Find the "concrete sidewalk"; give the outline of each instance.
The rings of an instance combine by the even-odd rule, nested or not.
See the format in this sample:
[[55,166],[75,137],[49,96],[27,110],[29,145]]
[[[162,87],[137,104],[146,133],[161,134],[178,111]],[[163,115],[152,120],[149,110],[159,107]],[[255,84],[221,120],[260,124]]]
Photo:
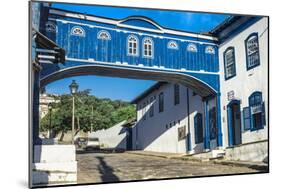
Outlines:
[[126,153],[130,154],[146,156],[158,157],[170,159],[176,159],[188,161],[204,162],[208,162],[216,164],[227,165],[242,167],[246,167],[258,170],[265,172],[268,172],[269,168],[267,163],[260,162],[242,161],[235,161],[227,160],[223,158],[215,159],[203,158],[199,158],[183,153],[182,154],[176,153],[157,152],[145,151],[126,151]]
[[165,158],[170,159],[175,158],[173,159],[181,158],[187,155],[183,153],[181,154],[177,153],[173,153],[159,152],[146,151],[142,151],[138,150],[140,151],[126,151],[126,153],[131,154],[137,155],[150,156]]

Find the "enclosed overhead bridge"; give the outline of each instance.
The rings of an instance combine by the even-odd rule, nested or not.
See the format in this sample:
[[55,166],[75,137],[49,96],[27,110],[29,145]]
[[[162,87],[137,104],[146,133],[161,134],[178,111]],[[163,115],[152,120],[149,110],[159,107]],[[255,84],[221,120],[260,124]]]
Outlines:
[[219,93],[219,78],[218,51],[216,43],[217,39],[209,35],[205,35],[168,29],[162,27],[148,18],[140,16],[129,17],[122,20],[117,20],[81,14],[55,9],[49,9],[48,18],[42,26],[44,33],[47,37],[55,42],[66,51],[66,60],[64,64],[51,65],[43,64],[43,69],[41,73],[41,86],[45,85],[55,80],[70,76],[85,75],[92,75],[90,74],[154,80],[166,80],[180,82],[191,88],[203,97],[209,95]]
[[202,97],[206,105],[206,113],[208,110],[208,100],[215,98],[217,104],[218,146],[222,145],[221,135],[220,110],[219,61],[218,63],[218,42],[217,38],[211,35],[181,31],[165,28],[146,17],[140,16],[134,16],[119,20],[112,19],[77,13],[48,7],[43,12],[45,20],[40,25],[40,32],[53,41],[60,47],[65,50],[65,61],[63,64],[41,63],[42,69],[40,75],[40,83],[41,87],[46,85],[51,82],[67,77],[85,75],[97,75],[152,80],[174,82],[180,83],[193,90]]

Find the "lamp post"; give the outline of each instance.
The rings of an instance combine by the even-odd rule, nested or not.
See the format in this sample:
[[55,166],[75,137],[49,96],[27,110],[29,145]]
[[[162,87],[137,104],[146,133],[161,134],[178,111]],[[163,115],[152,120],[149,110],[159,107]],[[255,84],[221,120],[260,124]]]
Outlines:
[[78,84],[74,81],[76,80],[72,80],[72,82],[69,86],[70,91],[72,95],[72,144],[74,144],[74,130],[75,128],[74,129],[75,119],[75,102],[74,95],[77,93],[79,85],[78,87]]
[[48,104],[49,116],[49,138],[52,138],[53,135],[52,134],[53,130],[52,132],[52,104],[50,103]]

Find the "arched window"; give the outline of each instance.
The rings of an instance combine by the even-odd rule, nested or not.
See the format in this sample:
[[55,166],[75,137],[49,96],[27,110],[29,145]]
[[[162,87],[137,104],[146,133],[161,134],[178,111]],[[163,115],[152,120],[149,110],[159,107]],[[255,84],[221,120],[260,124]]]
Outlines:
[[99,31],[97,35],[97,38],[103,40],[111,40],[111,38],[110,34],[106,31],[102,30],[103,31]]
[[250,124],[246,124],[250,126],[250,128],[244,128],[245,130],[249,129],[253,130],[262,129],[265,124],[265,109],[264,104],[262,100],[262,93],[258,91],[256,91],[249,96],[249,110],[250,120],[249,118]]
[[252,33],[254,34],[249,35],[245,41],[246,57],[247,66],[247,70],[251,69],[259,65],[260,63],[259,51],[258,34],[256,33]]
[[48,32],[53,32],[53,33],[57,32],[57,27],[55,23],[53,22],[47,21],[49,22],[46,22],[45,26],[45,30]]
[[208,54],[215,54],[215,50],[214,47],[210,46],[207,46],[205,49],[205,53]]
[[169,41],[167,47],[169,49],[178,49],[178,46],[177,42],[173,41]]
[[85,31],[82,27],[78,26],[73,26],[75,27],[72,27],[71,31],[71,35],[85,37]]
[[235,76],[236,74],[235,58],[235,54],[234,47],[231,47],[227,48],[224,52],[224,64],[225,74],[225,78],[226,80],[231,78]]
[[192,52],[197,52],[197,46],[195,44],[191,43],[189,45],[188,43],[187,50],[187,51]]
[[130,35],[127,39],[127,54],[130,56],[138,56],[138,38],[136,36],[132,35]]
[[194,121],[195,137],[195,143],[198,144],[203,142],[203,126],[202,115],[201,113],[197,113],[194,117]]
[[152,58],[153,56],[153,42],[151,38],[144,38],[143,41],[143,56],[145,57]]

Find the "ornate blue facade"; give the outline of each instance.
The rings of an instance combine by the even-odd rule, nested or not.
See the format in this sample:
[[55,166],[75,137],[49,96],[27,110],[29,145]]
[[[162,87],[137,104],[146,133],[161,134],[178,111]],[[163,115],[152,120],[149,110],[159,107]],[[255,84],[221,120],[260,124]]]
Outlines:
[[[43,6],[40,11],[40,23],[39,31],[54,42],[60,47],[65,50],[65,62],[62,64],[41,63],[42,68],[40,72],[40,85],[41,87],[53,81],[67,77],[83,75],[97,75],[132,78],[145,79],[161,81],[176,82],[183,84],[201,96],[205,105],[205,112],[209,111],[208,107],[208,103],[211,99],[215,99],[217,109],[216,113],[217,117],[217,146],[222,146],[221,116],[220,97],[220,72],[218,56],[218,45],[225,40],[228,36],[233,35],[248,25],[256,21],[257,18],[241,18],[235,17],[230,20],[240,19],[240,24],[236,25],[232,25],[227,22],[212,31],[208,34],[195,33],[175,30],[162,27],[147,17],[137,16],[132,16],[124,19],[118,20],[73,12],[52,8],[48,6]],[[205,132],[204,143],[207,150],[210,146],[210,133],[206,128]],[[229,27],[229,32],[220,32],[225,27]],[[205,118],[205,124],[208,125],[208,114]]]
[[[75,75],[73,71],[75,68],[78,75],[97,74],[97,70],[103,66],[115,68],[115,73],[110,72],[114,76],[125,76],[120,73],[123,70],[127,77],[136,78],[162,80],[161,77],[153,77],[148,74],[146,78],[130,72],[131,69],[141,72],[146,71],[151,73],[154,72],[160,73],[164,77],[170,77],[165,74],[173,76],[178,75],[174,80],[182,80],[181,76],[186,76],[186,84],[203,96],[213,95],[219,92],[219,68],[218,57],[217,38],[212,36],[167,29],[160,26],[148,18],[139,16],[134,16],[119,20],[98,17],[69,12],[50,8],[48,18],[41,28],[41,32],[56,43],[66,51],[66,60],[65,64],[51,65],[44,65],[41,74],[42,86],[57,79]],[[89,67],[95,67],[93,72]],[[102,69],[101,72],[106,72]]]

